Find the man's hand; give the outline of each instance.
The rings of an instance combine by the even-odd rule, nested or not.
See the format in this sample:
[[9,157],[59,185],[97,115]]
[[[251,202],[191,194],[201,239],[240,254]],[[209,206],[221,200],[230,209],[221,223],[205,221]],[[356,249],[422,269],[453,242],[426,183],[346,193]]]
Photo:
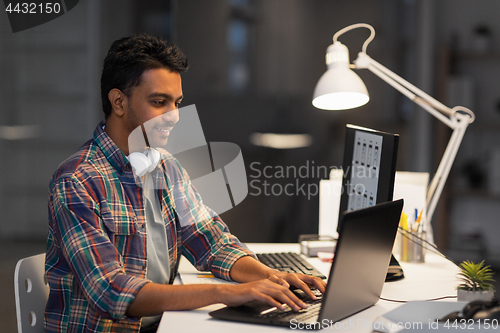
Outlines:
[[253,300],[261,301],[283,310],[283,303],[296,311],[308,307],[290,289],[290,285],[300,289],[313,299],[316,298],[308,286],[315,286],[322,294],[325,290],[326,283],[319,278],[306,275],[280,272],[269,268],[251,257],[247,256],[239,259],[233,266],[230,273],[233,280],[241,282],[243,284],[205,284],[183,285],[167,285],[148,283],[142,287],[127,310],[127,316],[136,318],[160,314],[164,311],[173,310],[186,310],[193,309],[216,303],[222,303],[232,306],[241,305]]
[[221,299],[220,302],[230,306],[237,306],[255,300],[263,302],[283,310],[285,304],[297,312],[307,307],[307,305],[296,296],[288,287],[275,283],[268,279],[264,279],[262,280],[234,285],[221,285],[219,290]]
[[296,273],[288,273],[272,270],[272,272],[268,279],[271,281],[289,288],[293,286],[304,291],[304,293],[315,301],[316,297],[311,291],[311,287],[315,287],[322,293],[324,293],[326,289],[326,282],[321,279],[320,278],[308,275]]
[[[317,288],[323,294],[327,284],[320,278],[302,274],[281,272],[268,267],[251,257],[247,256],[239,259],[233,266],[230,273],[233,280],[240,282],[259,282],[266,283],[267,288],[260,288],[253,293],[254,297],[246,301],[255,300],[262,300],[277,307],[277,301],[283,301],[279,298],[275,298],[274,294],[288,301],[283,303],[288,304],[293,310],[300,310],[299,306],[303,306],[296,301],[302,302],[289,290],[291,286],[300,289],[313,300],[317,298],[311,291],[310,286]],[[283,290],[282,287],[288,291],[284,294],[289,298],[287,300],[284,295],[276,294],[276,290]],[[270,291],[269,285],[266,280],[276,284]],[[265,294],[269,297],[262,297],[261,293]],[[294,297],[288,297],[289,293]],[[294,303],[289,304],[290,300]],[[270,296],[273,300],[269,300]]]

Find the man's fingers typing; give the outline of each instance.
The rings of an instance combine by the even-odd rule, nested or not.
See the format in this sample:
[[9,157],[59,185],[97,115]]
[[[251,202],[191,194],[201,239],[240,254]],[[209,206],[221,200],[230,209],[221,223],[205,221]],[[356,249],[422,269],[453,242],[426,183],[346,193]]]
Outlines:
[[314,300],[316,299],[315,294],[311,291],[311,287],[315,287],[322,293],[324,293],[326,288],[326,283],[320,278],[308,275],[300,274],[282,273],[278,273],[277,279],[281,278],[286,281],[287,281],[289,285],[293,286],[300,289],[310,298]]
[[275,306],[279,309],[283,309],[283,305],[287,305],[295,311],[299,311],[304,308],[307,308],[307,304],[300,300],[289,288],[267,279],[254,282],[241,284],[240,285],[226,286],[231,289],[229,298],[224,303],[231,306],[241,305],[250,301],[255,300],[264,302],[272,306]]

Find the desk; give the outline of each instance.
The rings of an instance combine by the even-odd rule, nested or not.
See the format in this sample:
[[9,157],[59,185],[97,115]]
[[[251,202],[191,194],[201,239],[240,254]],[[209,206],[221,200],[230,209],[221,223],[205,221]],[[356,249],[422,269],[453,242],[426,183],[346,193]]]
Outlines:
[[[406,278],[400,281],[385,283],[383,289],[381,297],[390,299],[405,300],[424,300],[447,296],[457,295],[455,288],[458,283],[456,276],[458,269],[455,265],[436,254],[427,252],[424,263],[407,263],[401,262]],[[211,318],[208,312],[221,308],[222,304],[217,304],[190,311],[172,311],[163,313],[158,332],[188,332],[219,333],[231,332],[244,333],[290,331],[288,328],[223,321]],[[341,322],[344,328],[349,327],[349,329],[342,329],[342,331],[356,332],[371,332],[371,325],[378,317],[402,304],[381,300],[373,306],[353,316],[347,318]],[[251,250],[257,253],[287,251],[300,252],[299,244],[247,244]],[[307,260],[327,276],[331,265],[323,262],[316,258],[309,258]],[[182,274],[183,269],[193,269],[184,257],[179,270]]]

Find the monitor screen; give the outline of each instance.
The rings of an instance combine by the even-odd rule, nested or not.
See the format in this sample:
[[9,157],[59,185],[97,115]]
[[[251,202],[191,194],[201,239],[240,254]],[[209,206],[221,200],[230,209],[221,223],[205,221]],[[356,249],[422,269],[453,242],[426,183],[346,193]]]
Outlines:
[[342,191],[339,214],[341,215],[345,210],[350,211],[388,201],[392,201],[393,196],[397,157],[399,139],[399,135],[379,131],[352,125],[347,125],[346,130],[345,149],[344,147]]

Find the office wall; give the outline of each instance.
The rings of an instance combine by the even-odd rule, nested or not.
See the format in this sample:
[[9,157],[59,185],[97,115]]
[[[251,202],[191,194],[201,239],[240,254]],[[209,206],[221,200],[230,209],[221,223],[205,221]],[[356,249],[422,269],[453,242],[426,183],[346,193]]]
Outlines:
[[0,16],[0,78],[1,82],[0,99],[1,109],[0,113],[2,162],[0,166],[0,208],[2,219],[0,230],[0,237],[11,238],[40,238],[47,234],[47,194],[48,180],[60,162],[87,140],[98,118],[98,87],[94,84],[98,79],[98,69],[100,61],[98,53],[100,12],[96,2],[82,2],[77,10],[70,12],[56,20],[32,29],[12,34],[5,12]]
[[[319,199],[317,190],[320,179],[328,177],[328,172],[312,176],[317,167],[339,167],[342,162],[344,126],[348,122],[399,132],[398,113],[392,89],[381,85],[379,79],[366,72],[358,72],[366,81],[372,100],[369,105],[350,112],[329,112],[316,109],[311,105],[311,98],[316,83],[325,70],[325,51],[336,31],[352,23],[367,22],[373,25],[377,31],[377,38],[369,47],[370,54],[381,61],[387,60],[393,68],[399,66],[398,59],[390,50],[396,50],[400,36],[393,27],[403,23],[398,20],[384,20],[384,13],[398,10],[387,1],[357,1],[357,11],[353,11],[349,3],[336,1],[317,1],[309,2],[289,0],[285,1],[255,1],[246,9],[245,17],[251,28],[249,52],[251,59],[250,83],[245,91],[233,91],[228,78],[230,55],[227,43],[230,24],[235,14],[228,1],[212,1],[204,3],[180,2],[178,9],[178,43],[190,59],[190,71],[183,76],[185,104],[195,103],[208,141],[229,141],[237,143],[242,149],[250,184],[250,193],[242,204],[222,215],[231,230],[245,241],[296,241],[300,233],[317,233]],[[315,142],[309,147],[291,150],[280,150],[252,146],[248,138],[253,132],[278,131],[281,126],[312,135]],[[360,29],[341,39],[351,48],[351,58],[355,58],[370,31]],[[272,176],[280,168],[301,169],[305,172],[300,177]],[[287,185],[295,190],[288,195],[280,191]],[[268,167],[266,176],[262,174],[263,167]]]
[[[249,168],[253,161],[261,166],[305,167],[313,163],[327,167],[340,165],[342,150],[342,132],[345,122],[357,122],[366,125],[378,117],[393,118],[394,108],[384,106],[384,99],[374,91],[372,106],[366,108],[381,111],[377,116],[358,110],[349,115],[328,113],[314,109],[309,103],[315,83],[324,70],[324,53],[335,31],[348,24],[360,21],[371,22],[381,35],[389,33],[382,15],[389,2],[358,1],[359,11],[354,13],[345,2],[317,1],[310,4],[303,1],[252,1],[250,19],[253,23],[253,42],[249,51],[252,68],[251,84],[245,91],[233,93],[227,79],[227,25],[232,14],[229,1],[208,1],[150,2],[146,5],[136,1],[80,1],[77,7],[62,17],[38,27],[14,34],[10,30],[6,15],[1,16],[0,56],[2,60],[1,125],[11,129],[33,131],[17,139],[1,138],[0,143],[2,150],[9,157],[1,164],[0,203],[3,219],[0,229],[0,237],[18,239],[43,239],[46,235],[46,206],[48,182],[57,165],[91,137],[94,127],[101,118],[98,86],[102,60],[111,42],[120,37],[141,31],[160,32],[150,21],[158,17],[145,10],[166,8],[171,11],[170,35],[185,51],[191,61],[191,70],[184,76],[185,104],[197,104],[208,141],[230,141],[242,146],[249,176],[258,172]],[[316,231],[318,215],[318,197],[314,192],[307,198],[300,192],[296,195],[249,195],[243,204],[227,214],[228,223],[244,240],[263,241],[294,241],[299,233]],[[248,138],[253,131],[271,128],[285,116],[288,124],[314,136],[314,143],[311,147],[290,151],[275,151],[250,145]],[[379,38],[370,47],[373,56],[384,57],[383,38]],[[353,49],[359,48],[368,32],[352,32]],[[317,187],[320,177],[308,175],[302,179],[300,185]],[[278,232],[284,224],[291,226],[288,232]],[[289,178],[270,182],[294,182]],[[262,229],[275,231],[263,234]]]
[[500,23],[497,17],[500,7],[500,2],[491,0],[472,1],[440,1],[436,9],[440,20],[436,20],[437,49],[447,49],[449,70],[447,75],[446,98],[450,105],[465,105],[476,113],[476,121],[469,126],[452,171],[449,198],[450,217],[449,226],[449,254],[454,258],[479,260],[486,259],[491,265],[500,266],[500,242],[496,236],[500,233],[498,218],[500,213],[499,202],[499,192],[500,167],[498,163],[500,136],[500,93],[498,89],[500,82]]
[[[312,108],[310,101],[316,82],[325,70],[324,54],[336,31],[352,23],[365,22],[372,24],[378,34],[367,50],[371,56],[410,81],[418,84],[419,64],[418,39],[424,16],[436,26],[428,55],[427,77],[434,78],[433,66],[439,46],[448,42],[451,32],[484,18],[493,22],[496,1],[481,0],[484,10],[479,5],[468,11],[469,2],[465,1],[456,6],[454,1],[384,1],[356,0],[351,1],[301,0],[248,1],[247,9],[235,9],[235,1],[154,1],[82,0],[74,10],[56,20],[24,32],[12,34],[5,15],[0,16],[1,102],[0,126],[37,125],[37,136],[18,140],[0,139],[0,148],[9,158],[0,164],[0,208],[3,218],[0,227],[0,238],[44,238],[46,234],[46,209],[47,187],[50,176],[60,162],[91,136],[94,126],[101,118],[98,86],[102,60],[111,42],[119,37],[142,31],[163,34],[178,44],[188,56],[192,68],[183,77],[185,105],[196,104],[207,141],[227,141],[237,143],[242,149],[249,180],[258,180],[243,203],[223,216],[233,232],[246,241],[295,241],[300,233],[317,232],[318,212],[318,194],[299,191],[293,195],[258,194],[264,182],[281,187],[298,180],[291,177],[256,177],[266,165],[272,170],[281,167],[309,170],[310,174],[300,178],[297,187],[314,188],[325,175],[311,174],[312,166],[331,168],[341,165],[344,125],[350,123],[401,133],[398,170],[415,170],[414,142],[415,132],[414,108],[389,86],[367,71],[358,71],[371,95],[370,104],[348,112],[327,112]],[[242,18],[251,25],[246,60],[250,69],[247,88],[238,90],[231,85],[229,65],[234,55],[228,47],[228,28],[234,18]],[[313,135],[314,142],[309,148],[279,151],[251,145],[248,138],[255,131],[273,130],[282,126]],[[355,58],[369,32],[360,29],[340,38],[350,49],[351,60]],[[434,4],[427,13],[421,13],[421,5]],[[429,145],[421,154],[429,154],[433,149],[433,140]],[[432,124],[424,136],[432,136]],[[431,93],[436,89],[434,80],[430,85]],[[423,167],[432,172],[431,166]]]

